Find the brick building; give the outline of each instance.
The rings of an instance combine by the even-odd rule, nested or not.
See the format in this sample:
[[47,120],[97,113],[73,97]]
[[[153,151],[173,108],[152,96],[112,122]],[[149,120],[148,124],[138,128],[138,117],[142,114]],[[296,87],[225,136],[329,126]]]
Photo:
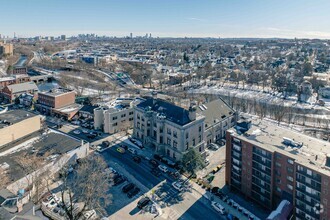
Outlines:
[[33,95],[37,100],[38,94],[38,88],[34,82],[24,82],[26,83],[15,84],[11,84],[6,86],[2,89],[1,94],[2,99],[10,103],[14,102],[16,98],[23,94],[29,94]]
[[71,119],[78,111],[82,106],[75,104],[75,97],[76,95],[74,91],[72,90],[67,89],[63,88],[59,88],[44,92],[39,92],[38,95],[38,103],[36,104],[36,108],[41,112],[47,114],[56,115],[62,117],[62,116],[67,119]]
[[226,132],[226,183],[233,190],[241,193],[268,209],[274,209],[282,200],[287,200],[293,204],[293,212],[295,219],[318,219],[323,220],[330,218],[330,143],[307,136],[297,132],[279,127],[262,121],[258,122],[251,127],[247,126],[244,128],[231,129]]

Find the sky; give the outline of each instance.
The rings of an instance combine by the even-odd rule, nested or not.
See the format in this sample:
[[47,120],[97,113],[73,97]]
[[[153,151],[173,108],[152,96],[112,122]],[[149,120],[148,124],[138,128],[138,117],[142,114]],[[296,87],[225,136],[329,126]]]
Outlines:
[[150,33],[155,37],[219,37],[224,38],[255,37],[270,38],[274,37],[283,38],[313,38],[330,39],[330,0],[0,0],[1,9],[0,18],[0,34],[11,37],[15,34],[19,37],[48,36],[58,36],[62,34],[69,36],[85,33],[94,33],[100,35],[115,36],[119,37],[127,36],[131,33],[135,36]]

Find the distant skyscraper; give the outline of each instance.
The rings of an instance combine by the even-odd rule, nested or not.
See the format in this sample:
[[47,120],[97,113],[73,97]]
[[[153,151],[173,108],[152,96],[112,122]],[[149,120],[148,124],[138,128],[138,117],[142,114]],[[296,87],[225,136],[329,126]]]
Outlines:
[[152,38],[152,34],[150,32],[149,37],[150,38]]
[[133,33],[130,33],[130,37],[132,40],[133,36]]
[[66,35],[61,35],[61,40],[66,40]]

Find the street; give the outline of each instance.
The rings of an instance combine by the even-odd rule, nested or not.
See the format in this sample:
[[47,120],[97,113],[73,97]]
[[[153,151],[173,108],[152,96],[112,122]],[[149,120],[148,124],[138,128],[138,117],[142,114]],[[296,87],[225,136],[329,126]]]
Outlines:
[[[157,196],[157,200],[163,209],[168,211],[168,219],[205,219],[205,217],[212,219],[225,219],[225,217],[219,214],[210,206],[210,202],[199,194],[190,189],[186,192],[180,193],[174,189],[171,184],[175,181],[165,173],[158,177],[154,176],[150,171],[152,167],[147,160],[143,159],[139,164],[132,160],[132,155],[127,152],[123,154],[116,151],[117,145],[116,145],[106,150],[101,154],[110,166],[114,166],[118,169],[123,169],[117,171],[124,174],[124,170],[136,179],[136,181],[143,186],[142,193],[150,193],[150,191],[154,186],[156,189],[155,193]],[[112,209],[112,211],[107,214],[111,215],[117,211]],[[119,199],[113,194],[113,200]],[[159,219],[164,218],[161,215]],[[136,203],[132,206],[135,207]],[[124,211],[124,209],[119,211]]]

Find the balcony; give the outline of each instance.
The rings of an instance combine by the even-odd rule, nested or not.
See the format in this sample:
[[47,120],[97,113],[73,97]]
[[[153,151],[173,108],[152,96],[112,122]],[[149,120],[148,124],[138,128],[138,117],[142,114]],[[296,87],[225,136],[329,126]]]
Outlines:
[[270,176],[260,172],[254,169],[252,169],[252,175],[259,179],[264,181],[270,184],[271,182],[271,178]]
[[[237,159],[238,160],[242,160],[242,157],[240,153],[236,153],[238,152],[232,150],[231,154],[233,158]],[[240,155],[237,155],[238,154]]]
[[298,200],[302,203],[304,203],[312,207],[314,207],[318,202],[319,204],[319,202],[313,199],[312,198],[310,202],[306,199],[305,195],[298,196],[298,193],[295,197],[297,201]]
[[306,182],[306,177],[304,175],[300,174],[297,173],[296,176],[296,181],[305,185],[320,192],[321,192],[321,183],[319,183],[315,181],[311,177],[307,177],[311,179],[311,183]]
[[309,193],[306,191],[306,186],[303,185],[303,186],[298,187],[298,185],[296,185],[296,190],[302,193],[303,194],[305,194],[313,198],[318,201],[320,201],[320,193],[315,194]]
[[[309,215],[314,218],[316,219],[320,219],[320,215],[316,214],[313,209],[313,206],[310,211],[305,208],[305,205],[301,204],[297,204],[296,202],[296,206],[295,204],[296,208],[297,208],[308,215]],[[305,216],[303,216],[302,215],[303,219],[306,219]],[[299,213],[300,217],[301,215]]]
[[252,162],[252,167],[261,172],[266,174],[267,175],[271,176],[271,169],[265,166],[265,169],[262,169],[262,165],[255,161]]
[[253,159],[255,161],[268,167],[271,168],[271,160],[265,159],[266,160],[262,160],[262,157],[256,154],[253,154],[252,160]]
[[317,174],[315,174],[315,173],[311,175],[307,174],[307,170],[306,172],[305,167],[302,171],[302,169],[297,169],[297,173],[301,174],[318,182],[321,183],[321,175]]
[[263,186],[260,181],[261,180],[252,177],[252,183],[261,188],[265,190],[269,193],[270,193],[270,184],[265,183]]
[[231,172],[231,177],[235,179],[237,181],[241,182],[241,176],[236,174],[237,173]]

